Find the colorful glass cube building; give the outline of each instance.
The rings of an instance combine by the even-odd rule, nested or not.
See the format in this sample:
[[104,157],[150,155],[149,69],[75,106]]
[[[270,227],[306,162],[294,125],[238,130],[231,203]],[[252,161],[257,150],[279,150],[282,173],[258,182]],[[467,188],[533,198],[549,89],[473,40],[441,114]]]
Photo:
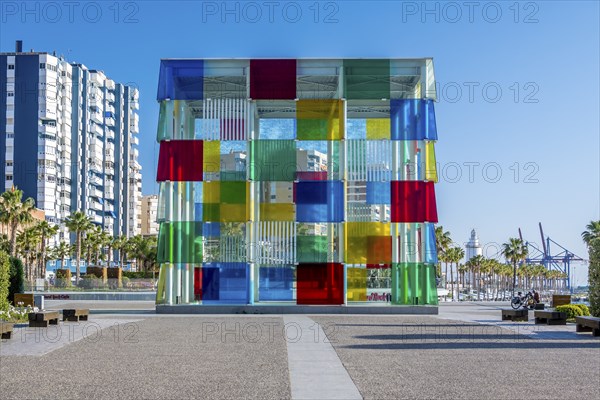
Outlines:
[[436,253],[434,225],[438,220],[434,184],[437,180],[434,146],[437,136],[434,108],[436,94],[432,59],[166,59],[161,61],[158,94],[160,113],[157,139],[160,144],[157,179],[160,184],[158,257],[160,265],[157,304],[280,304],[350,305],[368,302],[388,302],[393,305],[437,305],[436,274]]

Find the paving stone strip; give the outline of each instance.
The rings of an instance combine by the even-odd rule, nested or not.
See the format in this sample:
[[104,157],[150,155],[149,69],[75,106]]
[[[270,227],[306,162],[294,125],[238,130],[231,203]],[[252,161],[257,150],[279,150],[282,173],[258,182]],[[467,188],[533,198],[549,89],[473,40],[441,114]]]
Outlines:
[[284,315],[284,319],[288,358],[288,366],[290,377],[291,393],[292,399],[304,400],[313,399],[338,399],[351,400],[363,398],[351,378],[328,339],[320,325],[308,317],[300,315]]

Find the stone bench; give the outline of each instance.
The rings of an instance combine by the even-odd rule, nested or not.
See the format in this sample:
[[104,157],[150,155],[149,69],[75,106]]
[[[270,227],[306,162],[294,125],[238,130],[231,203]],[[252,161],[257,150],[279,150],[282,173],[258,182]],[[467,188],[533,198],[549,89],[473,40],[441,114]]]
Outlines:
[[560,325],[566,325],[567,316],[565,312],[549,311],[534,311],[535,324]]
[[0,331],[1,339],[10,339],[12,335],[14,324],[6,321],[0,320]]
[[54,325],[58,325],[59,313],[58,311],[43,311],[41,312],[33,312],[28,314],[29,320],[29,327],[47,327],[49,324]]
[[89,313],[89,309],[63,309],[63,321],[75,321],[73,322],[82,321],[87,321],[88,319]]
[[593,336],[600,336],[600,318],[589,316],[578,316],[574,319],[576,319],[576,332],[587,332],[591,331]]
[[502,320],[520,321],[524,321],[527,322],[528,320],[528,310],[526,309],[502,309]]

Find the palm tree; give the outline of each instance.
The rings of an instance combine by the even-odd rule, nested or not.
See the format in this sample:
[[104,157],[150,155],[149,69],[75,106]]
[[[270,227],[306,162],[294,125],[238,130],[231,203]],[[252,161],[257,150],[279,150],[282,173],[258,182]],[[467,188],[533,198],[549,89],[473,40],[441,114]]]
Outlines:
[[582,233],[581,235],[583,240],[589,248],[590,243],[595,239],[600,238],[600,220],[598,221],[590,221],[590,222],[586,227],[587,230]]
[[84,212],[80,211],[74,211],[70,216],[66,218],[65,223],[70,232],[74,232],[76,235],[76,262],[77,260],[76,269],[76,286],[79,282],[80,272],[81,248],[82,236],[90,229],[92,224],[91,220]]
[[20,225],[30,223],[33,219],[31,212],[35,206],[35,202],[32,198],[28,198],[22,203],[23,191],[16,189],[13,185],[13,187],[0,195],[0,222],[6,223],[9,227],[10,253],[12,256],[16,256],[16,250],[17,230]]
[[71,246],[67,243],[63,242],[60,242],[59,245],[54,248],[54,254],[56,258],[61,260],[61,264],[60,265],[61,269],[65,269],[65,258],[69,255],[70,255],[72,250]]
[[502,254],[513,266],[513,286],[512,290],[514,294],[516,283],[517,267],[517,263],[526,259],[528,252],[527,246],[523,242],[521,239],[515,238],[509,238],[509,242],[502,244]]
[[25,266],[26,277],[30,282],[33,287],[34,271],[33,265],[35,259],[40,238],[38,231],[34,228],[29,228],[18,234],[16,240],[16,248],[19,254],[23,256],[26,265]]
[[449,231],[444,232],[443,226],[435,227],[436,247],[437,252],[438,256],[438,274],[441,278],[441,263],[446,262],[446,277],[447,275],[447,263],[444,259],[445,259],[444,254],[449,248],[452,242]]
[[119,265],[120,269],[124,267],[124,261],[126,254],[126,248],[128,244],[128,240],[126,236],[122,235],[114,239],[113,244],[113,248],[117,250],[118,250],[118,259],[116,260]]
[[51,225],[46,221],[42,221],[36,225],[35,228],[38,232],[40,236],[41,243],[41,247],[40,251],[41,255],[39,260],[41,264],[39,268],[41,277],[45,277],[46,266],[47,258],[46,250],[47,246],[47,240],[58,232],[59,228],[57,225]]
[[[483,263],[486,259],[481,255],[475,255],[466,263],[472,271],[473,280],[477,282],[477,300],[480,301],[481,285],[481,281],[480,268]],[[479,279],[476,278],[479,273]]]
[[453,302],[455,298],[454,283],[455,284],[454,280],[453,269],[453,263],[459,264],[458,263],[464,256],[464,250],[460,247],[452,247],[446,251],[447,257],[450,264],[451,286],[451,290]]

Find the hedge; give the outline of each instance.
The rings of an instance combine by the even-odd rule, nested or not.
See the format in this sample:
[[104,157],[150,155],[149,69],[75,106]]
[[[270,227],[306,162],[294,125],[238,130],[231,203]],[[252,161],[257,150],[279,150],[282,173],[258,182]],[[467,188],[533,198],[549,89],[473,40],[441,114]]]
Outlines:
[[10,281],[9,294],[8,298],[9,302],[14,302],[14,293],[24,293],[24,271],[22,261],[18,258],[14,257],[10,257]]
[[9,302],[8,297],[9,297],[10,275],[10,263],[8,254],[4,251],[0,251],[0,311],[8,311],[9,306]]
[[575,319],[575,317],[579,316],[583,316],[583,312],[582,308],[577,305],[573,304],[569,304],[567,305],[563,305],[555,307],[555,311],[560,312],[565,312],[567,315],[567,319]]

